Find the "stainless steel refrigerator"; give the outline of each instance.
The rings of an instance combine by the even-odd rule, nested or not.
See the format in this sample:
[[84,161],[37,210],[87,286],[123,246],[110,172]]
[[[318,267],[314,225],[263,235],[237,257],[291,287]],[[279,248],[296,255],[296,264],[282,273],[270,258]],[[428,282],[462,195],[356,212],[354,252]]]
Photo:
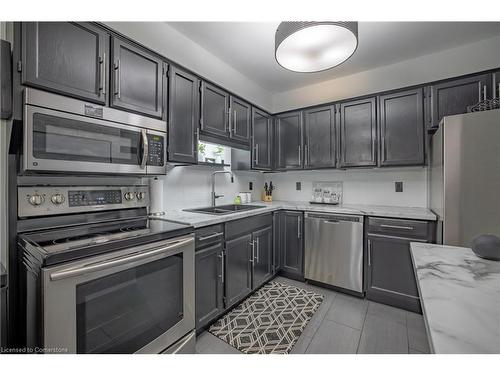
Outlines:
[[438,215],[438,243],[449,245],[470,247],[472,239],[479,235],[488,233],[500,235],[500,109],[445,117],[441,122],[437,131],[430,140],[429,197],[429,207]]

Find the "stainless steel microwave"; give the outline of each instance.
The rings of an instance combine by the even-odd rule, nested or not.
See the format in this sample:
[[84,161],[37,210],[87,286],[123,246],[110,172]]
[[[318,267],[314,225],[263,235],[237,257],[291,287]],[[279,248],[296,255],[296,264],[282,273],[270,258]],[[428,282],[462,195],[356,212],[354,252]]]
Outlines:
[[91,174],[114,174],[157,175],[166,173],[166,122],[159,120],[106,107],[30,88],[26,88],[24,94],[24,113],[23,170],[30,172],[80,173]]

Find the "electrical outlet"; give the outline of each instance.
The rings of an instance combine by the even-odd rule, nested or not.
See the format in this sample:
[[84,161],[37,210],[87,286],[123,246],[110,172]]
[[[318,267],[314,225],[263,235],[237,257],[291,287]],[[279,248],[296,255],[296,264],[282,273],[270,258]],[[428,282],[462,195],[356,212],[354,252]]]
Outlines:
[[395,182],[395,192],[403,192],[403,182]]
[[253,183],[251,180],[249,183],[249,190],[252,191],[253,189]]
[[296,182],[296,190],[300,191],[301,189],[301,182]]

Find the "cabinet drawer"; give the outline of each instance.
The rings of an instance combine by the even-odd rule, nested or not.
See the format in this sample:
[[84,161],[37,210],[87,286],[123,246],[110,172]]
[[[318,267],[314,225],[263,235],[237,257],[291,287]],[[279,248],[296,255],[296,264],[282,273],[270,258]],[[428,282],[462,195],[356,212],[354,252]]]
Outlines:
[[196,229],[195,234],[195,242],[196,246],[195,246],[197,250],[205,247],[212,244],[220,242],[224,239],[224,230],[222,224],[215,225],[204,227]]
[[263,227],[272,225],[272,214],[266,214],[264,215],[259,215],[247,218],[236,220],[226,223],[226,239],[233,238],[245,234],[250,233],[255,230]]
[[431,235],[431,229],[432,222],[424,221],[400,219],[393,219],[369,217],[367,231],[371,234],[378,234],[401,237],[427,240]]

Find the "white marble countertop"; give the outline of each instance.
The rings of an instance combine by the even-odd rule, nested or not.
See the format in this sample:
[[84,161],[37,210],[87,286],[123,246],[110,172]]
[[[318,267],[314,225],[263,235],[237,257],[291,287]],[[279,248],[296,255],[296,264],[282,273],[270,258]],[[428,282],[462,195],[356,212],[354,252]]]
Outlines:
[[500,353],[500,261],[486,260],[478,257],[468,248],[437,245],[433,244],[411,243],[411,253],[416,275],[431,350],[435,353]]
[[418,208],[391,206],[367,205],[356,205],[348,204],[335,206],[311,204],[307,202],[289,201],[275,201],[268,203],[258,202],[248,203],[251,205],[259,205],[263,208],[233,213],[226,215],[215,215],[185,211],[180,209],[167,211],[161,218],[191,225],[195,227],[201,227],[265,213],[283,209],[309,211],[376,216],[400,218],[428,220],[435,220],[436,216],[427,208]]

